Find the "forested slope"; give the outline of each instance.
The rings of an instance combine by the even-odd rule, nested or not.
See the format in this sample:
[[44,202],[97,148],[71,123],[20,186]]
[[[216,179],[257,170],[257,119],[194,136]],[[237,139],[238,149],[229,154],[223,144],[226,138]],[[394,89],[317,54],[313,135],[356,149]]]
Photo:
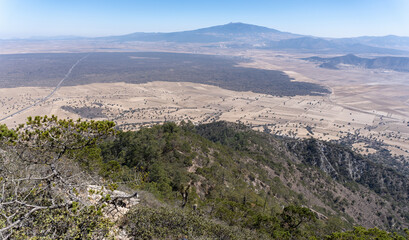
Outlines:
[[[321,229],[337,227],[344,228],[357,224],[369,227],[379,227],[387,229],[406,228],[408,219],[405,214],[407,203],[407,178],[390,169],[380,166],[342,146],[314,140],[298,140],[278,138],[268,134],[253,131],[242,125],[223,122],[218,122],[210,124],[195,126],[186,123],[179,126],[172,123],[119,134],[114,141],[103,146],[102,153],[106,161],[116,161],[120,164],[141,169],[149,174],[145,187],[164,199],[170,199],[178,205],[190,208],[197,205],[199,209],[208,215],[233,225],[239,224],[241,227],[260,230],[255,227],[253,220],[266,217],[279,218],[282,208],[289,205],[306,206],[320,218]],[[328,230],[313,229],[317,222],[304,229],[319,235]],[[270,227],[267,231],[271,234],[279,230]],[[185,192],[189,197],[183,199]]]
[[[39,117],[31,120],[14,131],[2,125],[0,131],[1,164],[11,171],[0,170],[1,180],[10,201],[1,200],[0,234],[10,238],[49,237],[52,229],[54,238],[74,237],[87,238],[118,236],[127,236],[134,239],[155,239],[188,237],[188,239],[205,238],[228,239],[301,239],[312,238],[342,239],[355,236],[366,237],[382,236],[386,239],[404,239],[396,235],[378,229],[352,228],[359,225],[369,228],[377,227],[389,231],[396,231],[403,235],[409,221],[407,213],[408,200],[407,177],[381,166],[343,146],[311,139],[305,140],[286,139],[251,130],[243,125],[221,122],[195,126],[190,123],[167,123],[133,132],[114,132],[112,122],[78,122]],[[15,196],[16,178],[21,183],[29,197],[23,198],[24,194]],[[138,196],[140,203],[130,206],[126,200]],[[10,202],[22,210],[16,219]],[[115,196],[116,190],[129,191],[129,195]],[[64,223],[69,224],[70,228],[64,228]],[[94,187],[86,192],[91,183]],[[115,209],[120,211],[110,215]]]

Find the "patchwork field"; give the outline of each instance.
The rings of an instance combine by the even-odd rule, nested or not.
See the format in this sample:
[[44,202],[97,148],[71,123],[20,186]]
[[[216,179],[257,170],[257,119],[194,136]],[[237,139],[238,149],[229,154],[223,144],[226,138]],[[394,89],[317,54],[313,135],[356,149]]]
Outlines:
[[[280,135],[305,138],[311,136],[320,139],[327,140],[338,139],[353,134],[358,134],[365,137],[382,140],[390,145],[394,153],[406,155],[409,148],[409,128],[404,117],[376,111],[368,112],[344,107],[334,102],[330,96],[308,96],[280,97],[249,92],[237,92],[209,85],[184,82],[173,83],[169,82],[153,82],[144,84],[112,83],[104,83],[67,87],[62,87],[48,100],[33,107],[22,113],[5,120],[4,123],[10,126],[23,122],[27,116],[42,115],[56,115],[62,118],[110,119],[116,122],[119,128],[126,130],[130,130],[166,121],[191,121],[195,123],[204,123],[219,120],[224,120],[234,122],[241,122],[261,131],[268,131]],[[1,99],[0,111],[2,115],[7,115],[17,111],[48,94],[53,88],[21,88],[0,89]]]

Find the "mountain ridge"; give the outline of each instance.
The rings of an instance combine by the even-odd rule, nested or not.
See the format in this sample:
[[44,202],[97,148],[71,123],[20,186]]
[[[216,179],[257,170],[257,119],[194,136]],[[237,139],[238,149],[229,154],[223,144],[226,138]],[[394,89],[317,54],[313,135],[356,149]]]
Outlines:
[[349,55],[339,56],[330,58],[312,57],[302,59],[308,61],[315,62],[319,63],[319,67],[323,68],[334,69],[339,69],[340,64],[344,64],[362,68],[373,69],[381,69],[398,71],[403,72],[409,72],[409,58],[405,57],[386,57],[366,58],[362,58],[357,56],[353,54],[347,54]]
[[[406,41],[404,37],[371,37],[368,41],[368,37],[364,37],[336,39],[329,39],[307,35],[303,35],[280,31],[275,29],[256,25],[238,22],[236,23],[231,23],[192,30],[175,32],[161,33],[162,32],[150,33],[138,32],[124,35],[98,38],[113,41],[118,41],[123,42],[132,41],[155,42],[159,41],[181,43],[227,43],[226,47],[237,48],[264,48],[278,50],[289,50],[305,52],[317,51],[321,52],[354,53],[400,54],[405,53],[409,48],[409,40]],[[396,42],[401,42],[400,48],[396,48]]]
[[[270,28],[250,24],[240,23],[229,23],[227,24],[214,26],[192,30],[172,32],[137,32],[123,35],[103,37],[97,39],[105,39],[123,41],[133,41],[137,40],[142,41],[163,41],[186,42],[216,42],[231,41],[235,39],[235,35],[242,36],[251,35],[256,38],[262,39],[266,39],[269,37],[273,37],[277,39],[286,39],[301,36],[301,35],[285,32]],[[261,36],[266,34],[269,36]]]
[[345,53],[343,54],[352,53],[359,54],[363,53],[378,54],[390,54],[394,55],[409,54],[409,37],[402,37],[389,35],[380,37],[369,37],[365,36],[352,38],[326,38],[292,33],[262,26],[238,22],[234,23],[232,22],[227,24],[213,26],[191,30],[171,32],[136,32],[127,34],[110,36],[96,37],[66,37],[54,37],[27,39],[24,40],[20,39],[14,41],[61,41],[65,40],[78,41],[101,41],[126,43],[127,42],[164,42],[184,44],[186,43],[205,44],[209,44],[214,47],[221,44],[225,47],[231,48],[287,50],[298,52]]

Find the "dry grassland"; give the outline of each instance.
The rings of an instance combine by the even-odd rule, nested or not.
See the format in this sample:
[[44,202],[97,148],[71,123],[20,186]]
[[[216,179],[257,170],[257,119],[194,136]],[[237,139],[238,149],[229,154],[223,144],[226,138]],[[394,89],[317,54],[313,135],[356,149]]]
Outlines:
[[[400,154],[406,154],[405,150],[409,149],[409,128],[406,124],[404,117],[376,111],[366,111],[343,107],[332,100],[330,96],[311,96],[279,97],[249,92],[238,92],[222,89],[214,86],[190,83],[152,82],[144,84],[109,83],[60,88],[54,96],[47,101],[4,121],[8,125],[12,127],[19,123],[24,122],[27,116],[44,115],[56,115],[62,118],[108,119],[115,121],[121,129],[130,130],[166,121],[191,121],[195,123],[203,123],[221,120],[244,123],[262,131],[270,131],[276,134],[302,138],[312,136],[316,138],[326,140],[337,139],[350,133],[358,133],[365,136],[381,139],[392,145],[400,146],[403,150],[390,148]],[[49,93],[53,89],[47,88],[16,88],[12,89],[0,89],[0,112],[2,116],[15,112]],[[364,149],[365,145],[358,147]]]

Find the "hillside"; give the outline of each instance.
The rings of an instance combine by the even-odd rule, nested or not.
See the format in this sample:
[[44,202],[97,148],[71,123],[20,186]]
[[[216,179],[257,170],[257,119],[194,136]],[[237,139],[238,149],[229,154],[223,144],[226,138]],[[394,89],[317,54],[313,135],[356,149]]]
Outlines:
[[[235,239],[302,239],[314,236],[319,238],[338,239],[345,235],[372,234],[390,236],[386,231],[357,228],[352,231],[352,226],[377,227],[385,230],[402,232],[409,225],[408,208],[408,178],[392,170],[373,163],[368,159],[342,146],[316,140],[301,140],[287,139],[251,130],[243,125],[221,122],[195,126],[184,122],[179,125],[170,122],[133,132],[119,132],[112,134],[112,122],[77,122],[37,117],[27,122],[28,129],[21,126],[22,131],[8,130],[4,125],[0,126],[1,158],[9,170],[18,170],[18,166],[9,160],[21,161],[32,171],[39,171],[21,181],[55,181],[59,184],[49,188],[47,184],[38,186],[45,193],[40,199],[32,198],[36,205],[42,205],[32,217],[38,218],[32,226],[27,222],[19,222],[21,230],[10,231],[15,237],[25,234],[40,236],[49,232],[41,225],[46,223],[61,236],[107,234],[107,228],[113,227],[122,234],[137,239],[166,238],[186,236],[190,239],[202,238]],[[101,191],[101,197],[96,209],[85,207],[81,183],[106,185],[108,189],[137,190],[141,202],[126,212],[124,200],[132,197],[114,197]],[[79,223],[88,220],[81,218],[89,210],[88,228],[78,227],[73,233],[54,225],[69,220],[60,219],[59,214],[66,214]],[[108,214],[104,207],[114,205],[110,212],[121,207],[127,214],[110,218],[113,226],[101,216]],[[76,204],[69,202],[65,205],[45,201],[50,195],[64,197],[60,201],[64,202],[64,198],[78,199]],[[1,171],[1,176],[5,184],[13,185],[8,172]],[[4,227],[7,222],[2,221],[0,225],[0,233],[11,230]],[[38,165],[35,159],[51,162]],[[46,175],[48,170],[50,175],[42,178],[37,175],[42,172]],[[63,206],[68,210],[61,212],[53,212]],[[61,190],[68,188],[66,195],[61,195]],[[338,233],[333,232],[347,230],[352,232]],[[23,158],[14,158],[15,154],[20,154]],[[20,178],[27,171],[19,171]],[[23,159],[31,155],[28,161]],[[92,140],[103,137],[100,141]],[[53,218],[48,214],[56,214]],[[96,192],[89,190],[89,194]]]
[[409,72],[409,58],[405,57],[388,57],[390,56],[373,58],[371,59],[358,57],[352,54],[348,54],[348,55],[330,58],[324,58],[316,57],[304,58],[304,60],[320,63],[322,64],[318,65],[323,68],[335,69],[339,69],[339,66],[343,64],[349,65],[361,68],[376,69],[391,70],[403,72]]
[[[243,216],[254,217],[263,212],[269,212],[272,216],[280,212],[280,206],[291,204],[306,206],[318,215],[324,225],[328,227],[335,221],[343,222],[342,230],[356,224],[371,228],[376,226],[387,229],[404,228],[408,226],[408,219],[406,215],[408,194],[407,177],[399,174],[393,170],[380,166],[342,146],[313,140],[297,140],[277,138],[271,135],[252,131],[241,125],[220,122],[196,126],[185,124],[179,126],[169,123],[140,131],[123,133],[113,142],[102,147],[104,159],[149,172],[146,188],[155,193],[161,198],[169,198],[181,205],[191,206],[198,204],[199,208],[211,216],[232,224],[238,222],[241,227],[253,229],[244,222]],[[181,196],[173,197],[173,191],[183,192],[190,188],[190,196],[185,203]]]

